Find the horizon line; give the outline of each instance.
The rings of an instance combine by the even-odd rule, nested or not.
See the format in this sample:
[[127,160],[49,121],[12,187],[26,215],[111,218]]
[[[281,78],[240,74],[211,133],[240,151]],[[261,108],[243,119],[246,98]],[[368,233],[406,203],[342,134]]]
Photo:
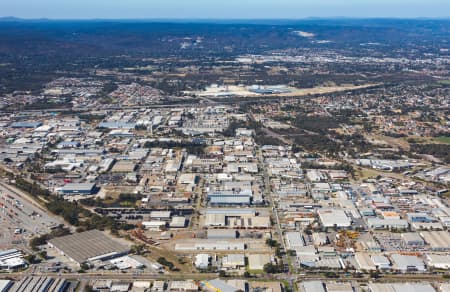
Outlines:
[[34,18],[11,16],[0,16],[0,21],[5,21],[9,20],[14,21],[178,21],[251,21],[291,21],[314,20],[388,20],[450,20],[450,15],[448,16],[413,16],[409,17],[401,16],[397,17],[389,16],[372,16],[368,17],[346,16],[311,16],[295,18],[281,18],[277,17],[271,18],[272,17],[264,18],[214,18],[192,17],[155,17],[143,18],[139,17],[133,18],[66,18],[44,17]]

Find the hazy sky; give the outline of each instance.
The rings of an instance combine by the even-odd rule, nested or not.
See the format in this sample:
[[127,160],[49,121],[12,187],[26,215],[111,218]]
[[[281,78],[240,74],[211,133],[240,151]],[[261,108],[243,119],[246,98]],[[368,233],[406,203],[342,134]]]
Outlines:
[[355,17],[450,17],[450,0],[0,0],[0,16],[13,16],[27,18],[132,18],[225,18],[229,19],[256,18],[293,18],[342,16]]

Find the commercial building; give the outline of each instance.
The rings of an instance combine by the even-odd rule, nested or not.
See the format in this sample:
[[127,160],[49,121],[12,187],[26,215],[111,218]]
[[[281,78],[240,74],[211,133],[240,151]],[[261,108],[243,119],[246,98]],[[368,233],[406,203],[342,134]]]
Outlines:
[[369,283],[368,286],[370,292],[434,292],[436,291],[430,284],[426,283]]
[[212,279],[214,280],[206,281],[202,282],[204,290],[206,291],[213,292],[219,292],[217,291],[224,292],[235,292],[242,291],[241,289],[230,285],[226,282],[222,280],[218,279]]
[[391,258],[393,262],[393,268],[402,272],[418,271],[421,272],[426,271],[426,269],[424,263],[419,257],[410,255],[392,254]]
[[27,266],[27,265],[23,258],[23,253],[20,251],[16,249],[8,249],[10,250],[5,250],[0,252],[0,270],[12,270],[22,268]]
[[249,255],[248,256],[248,265],[250,270],[263,270],[265,264],[272,262],[269,254],[251,254]]
[[70,283],[66,280],[62,278],[58,278],[56,279],[51,277],[47,277],[43,276],[41,277],[35,276],[37,277],[25,277],[18,281],[13,284],[8,291],[66,291]]
[[359,270],[364,270],[368,271],[372,270],[376,270],[377,268],[369,254],[362,252],[356,252],[355,255],[355,260],[358,265]]
[[285,236],[286,242],[286,246],[288,250],[295,250],[304,246],[305,246],[305,243],[301,234],[299,233],[301,232],[286,232]]
[[171,292],[194,292],[198,291],[199,288],[195,282],[191,280],[187,280],[183,281],[171,281],[169,284],[168,290]]
[[403,243],[409,246],[423,246],[425,243],[418,233],[413,232],[409,232],[407,233],[402,233],[401,236]]
[[367,224],[369,228],[376,229],[407,229],[408,227],[408,223],[406,220],[400,219],[390,219],[372,218],[368,218],[367,220]]
[[195,256],[195,260],[194,264],[197,269],[207,269],[209,265],[209,261],[210,257],[208,254],[198,254]]
[[347,282],[342,282],[338,283],[334,282],[327,282],[326,284],[326,288],[327,292],[353,292],[354,290],[351,283]]
[[447,231],[422,231],[424,232],[420,232],[420,234],[433,251],[446,251],[450,250],[450,233]]
[[174,246],[176,251],[234,251],[241,251],[245,250],[245,244],[240,241],[216,241],[203,240],[193,243],[178,243]]
[[351,220],[345,213],[343,210],[339,209],[325,209],[321,210],[318,210],[317,212],[319,216],[321,222],[324,227],[332,227],[345,228],[351,226],[352,221]]
[[222,259],[222,268],[227,269],[232,269],[241,268],[245,266],[245,258],[244,254],[227,254],[229,255],[225,255]]
[[96,191],[96,184],[94,183],[67,183],[67,184],[56,190],[60,193],[64,195],[91,195],[95,193]]
[[381,270],[384,269],[389,269],[391,268],[391,264],[389,260],[386,256],[382,255],[371,255],[371,259],[374,264],[377,268]]
[[245,192],[236,193],[232,191],[223,191],[221,192],[216,192],[208,193],[207,198],[208,196],[209,203],[212,205],[249,205],[251,201],[251,193]]
[[128,253],[129,249],[128,247],[114,240],[98,230],[92,230],[84,232],[77,233],[52,239],[48,242],[49,246],[55,248],[70,259],[79,264],[93,262],[99,260],[107,260],[122,256]]
[[9,280],[0,280],[0,292],[5,292],[9,291],[9,290],[12,286],[13,285],[13,281]]
[[227,239],[235,239],[237,236],[237,231],[233,229],[211,229],[207,230],[207,238],[210,239],[220,240]]
[[426,259],[428,266],[433,267],[439,269],[450,269],[450,255],[446,254],[447,255],[437,254],[426,254]]
[[186,217],[182,216],[173,216],[169,225],[170,228],[182,228],[186,227],[186,221],[187,223]]
[[302,281],[301,287],[302,287],[304,292],[326,292],[324,284],[322,281],[304,281],[303,283]]

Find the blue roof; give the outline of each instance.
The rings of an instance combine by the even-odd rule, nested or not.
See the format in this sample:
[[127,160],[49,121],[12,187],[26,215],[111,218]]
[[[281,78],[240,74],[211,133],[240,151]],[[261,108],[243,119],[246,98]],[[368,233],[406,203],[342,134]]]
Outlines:
[[42,122],[30,122],[24,121],[22,122],[15,122],[10,125],[10,127],[15,128],[36,128],[42,125]]

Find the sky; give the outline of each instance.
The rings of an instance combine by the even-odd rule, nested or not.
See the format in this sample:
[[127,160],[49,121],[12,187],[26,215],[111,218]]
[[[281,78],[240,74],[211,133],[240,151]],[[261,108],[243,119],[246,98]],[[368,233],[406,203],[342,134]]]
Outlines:
[[23,18],[81,19],[131,19],[135,18],[144,19],[267,19],[273,18],[290,19],[298,19],[310,17],[390,17],[405,18],[428,17],[450,17],[450,0],[0,0],[0,17],[12,16]]

